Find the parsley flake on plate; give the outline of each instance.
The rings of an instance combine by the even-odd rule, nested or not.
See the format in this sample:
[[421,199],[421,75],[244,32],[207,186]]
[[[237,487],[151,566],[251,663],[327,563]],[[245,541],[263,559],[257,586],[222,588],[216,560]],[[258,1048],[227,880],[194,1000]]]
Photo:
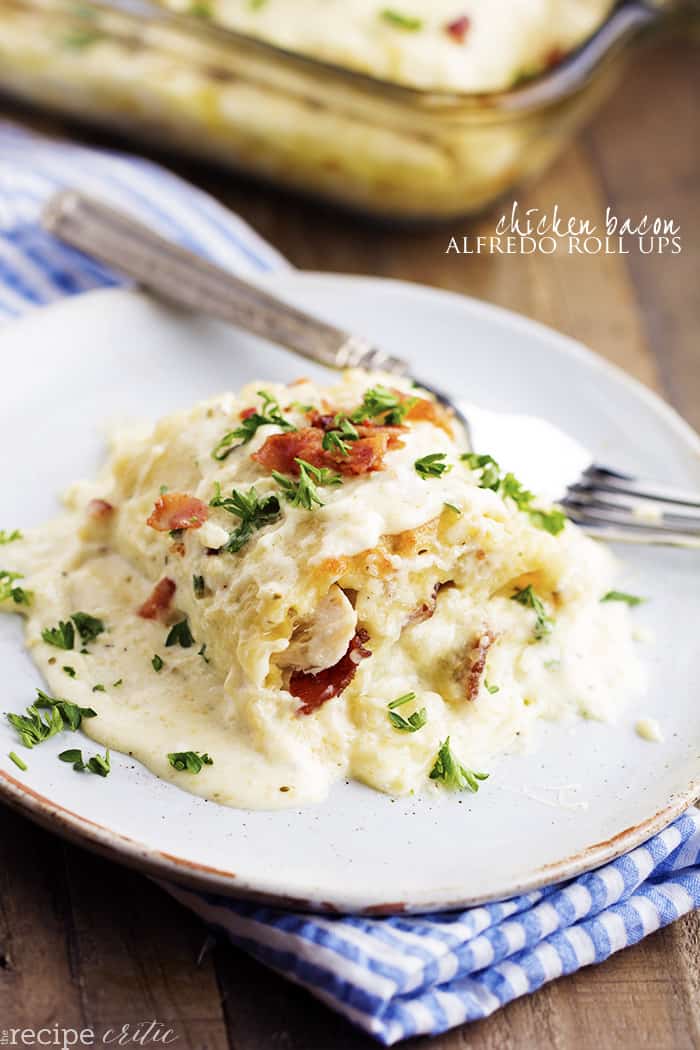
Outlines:
[[206,753],[201,754],[193,751],[168,753],[168,759],[171,766],[178,771],[186,771],[193,774],[198,774],[205,765],[213,765],[213,759]]
[[634,607],[643,603],[645,598],[621,591],[611,590],[600,599],[601,603],[612,602],[621,602],[626,603],[629,607]]
[[[217,482],[214,496],[210,501],[210,507],[220,507],[241,520],[239,526],[229,533],[229,539],[222,549],[233,554],[239,552],[251,538],[255,532],[279,520],[281,513],[280,502],[275,494],[260,496],[254,486],[246,491],[233,489],[229,497],[222,496],[220,486]],[[196,583],[194,594],[198,594]]]
[[82,707],[66,699],[51,697],[39,688],[34,706],[40,709],[58,710],[61,716],[64,728],[74,731],[79,729],[83,718],[92,718],[97,716],[97,712],[90,708]]
[[416,699],[416,695],[413,691],[396,699],[388,704],[389,713],[388,714],[389,720],[394,728],[400,731],[415,732],[424,727],[427,722],[427,712],[424,707],[413,713],[406,718],[395,709]]
[[424,24],[422,19],[404,14],[394,9],[386,8],[379,13],[382,20],[395,27],[406,31],[413,32],[421,30]]
[[324,435],[322,442],[322,448],[326,451],[338,453],[347,458],[350,452],[350,443],[359,439],[360,435],[353,423],[346,417],[337,416],[335,420],[335,427],[327,431]]
[[60,621],[56,627],[44,628],[41,633],[42,639],[48,644],[64,650],[72,650],[74,646],[76,627],[83,644],[82,652],[87,652],[84,646],[98,637],[105,629],[103,621],[87,613],[78,611],[70,616],[70,621]]
[[41,633],[42,639],[48,644],[63,650],[73,650],[75,634],[73,624],[69,621],[59,621],[58,626],[51,628],[44,628]]
[[536,640],[540,640],[550,633],[554,622],[548,615],[541,599],[536,593],[531,584],[526,587],[516,591],[511,597],[511,600],[515,601],[527,608],[532,609],[535,613],[536,618],[534,630],[534,635]]
[[431,780],[441,782],[448,788],[454,790],[468,790],[474,793],[479,791],[479,782],[488,779],[489,774],[473,771],[463,766],[452,752],[450,746],[450,740],[449,735],[441,745],[437,755],[432,769],[429,775]]
[[263,403],[260,411],[256,411],[246,416],[238,427],[224,435],[212,451],[212,458],[218,461],[222,461],[236,448],[249,442],[255,435],[260,427],[266,425],[276,425],[287,431],[292,431],[297,428],[282,416],[280,407],[276,399],[266,391],[262,390],[257,392]]
[[105,626],[102,620],[87,613],[79,611],[72,614],[71,618],[84,644],[94,641],[99,635],[105,631]]
[[381,385],[366,390],[362,403],[349,417],[353,423],[359,423],[366,420],[381,418],[381,423],[388,426],[401,424],[407,414],[417,401],[416,397],[403,398],[396,393]]
[[299,476],[298,480],[286,476],[276,471],[271,472],[273,477],[280,487],[287,501],[292,505],[308,510],[313,510],[315,506],[325,506],[315,485],[334,486],[342,484],[342,477],[326,467],[319,468],[300,458],[295,458],[295,462],[299,468]]
[[0,602],[11,600],[16,604],[30,606],[33,596],[32,592],[16,585],[16,581],[24,578],[23,574],[0,569]]
[[18,528],[11,531],[0,529],[0,546],[14,542],[23,538],[23,534]]
[[59,760],[72,765],[73,769],[77,772],[83,772],[87,771],[100,776],[104,778],[108,776],[111,770],[109,749],[107,749],[104,756],[97,754],[91,757],[85,763],[80,749],[70,749],[60,753],[58,756]]
[[178,644],[183,648],[190,648],[195,642],[190,630],[187,617],[172,626],[166,638],[165,644],[167,648]]
[[155,654],[152,659],[151,663],[154,671],[156,672],[160,672],[164,666],[164,662],[161,657],[157,654]]
[[19,769],[23,771],[27,771],[28,767],[26,763],[12,750],[8,755],[11,760]]
[[554,535],[559,534],[565,527],[567,519],[565,513],[557,507],[547,510],[531,506],[536,497],[510,471],[503,476],[498,462],[489,454],[466,453],[459,458],[473,470],[481,472],[478,483],[480,487],[499,493],[503,499],[511,499],[519,510],[527,514],[532,524]]
[[414,467],[419,476],[425,480],[432,478],[438,478],[451,470],[452,468],[451,464],[446,463],[446,453],[431,453],[415,461]]
[[21,741],[24,746],[31,749],[53,736],[63,731],[64,723],[60,711],[56,707],[51,708],[50,714],[45,717],[41,715],[36,706],[32,705],[27,707],[25,716],[12,713],[6,713],[7,720],[17,731]]

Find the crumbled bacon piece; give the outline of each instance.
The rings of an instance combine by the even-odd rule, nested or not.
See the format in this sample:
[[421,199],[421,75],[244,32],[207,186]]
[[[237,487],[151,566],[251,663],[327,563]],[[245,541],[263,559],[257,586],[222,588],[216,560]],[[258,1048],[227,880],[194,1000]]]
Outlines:
[[327,450],[323,448],[324,429],[313,425],[296,431],[282,433],[270,436],[262,447],[252,458],[270,471],[275,470],[285,474],[299,475],[299,468],[296,459],[301,459],[318,468],[330,468],[349,476],[364,474],[382,469],[384,456],[387,451],[403,446],[398,436],[402,428],[390,427],[358,426],[359,439],[347,443],[348,455],[344,456],[339,450]]
[[158,531],[170,531],[196,529],[207,521],[209,514],[208,506],[197,498],[187,494],[175,492],[168,492],[161,495],[155,503],[153,511],[147,520],[147,524]]
[[469,652],[462,677],[465,689],[465,696],[468,701],[476,700],[480,689],[481,681],[490,648],[496,640],[496,636],[489,628],[485,628],[477,637]]
[[463,43],[471,24],[468,16],[464,15],[453,20],[445,26],[446,31],[457,43]]
[[356,632],[350,643],[346,653],[336,665],[313,674],[299,670],[292,673],[289,684],[289,692],[303,702],[301,707],[297,710],[297,714],[309,715],[329,700],[341,694],[351,682],[361,661],[371,656],[371,651],[363,647],[369,639],[368,632],[360,627]]
[[437,596],[441,588],[441,583],[436,583],[427,599],[421,602],[413,609],[404,626],[411,626],[422,623],[432,618],[435,612],[437,600]]
[[150,595],[137,611],[137,614],[142,618],[151,620],[156,619],[164,612],[168,609],[174,595],[176,589],[176,585],[174,581],[167,577],[163,577],[155,586]]
[[448,436],[453,437],[452,416],[439,402],[418,398],[409,409],[404,418],[410,422],[426,421],[443,430]]
[[109,501],[100,498],[96,498],[90,500],[87,506],[87,512],[89,517],[93,520],[101,521],[106,519],[114,512],[115,508]]

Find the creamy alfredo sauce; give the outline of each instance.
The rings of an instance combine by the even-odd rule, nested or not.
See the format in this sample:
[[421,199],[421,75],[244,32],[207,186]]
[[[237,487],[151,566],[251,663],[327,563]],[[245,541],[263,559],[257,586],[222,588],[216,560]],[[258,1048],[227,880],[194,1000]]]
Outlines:
[[[508,499],[478,485],[478,474],[459,460],[460,445],[432,422],[416,422],[402,436],[405,447],[386,453],[384,470],[321,489],[324,506],[309,510],[284,504],[280,520],[256,533],[240,553],[209,553],[238,521],[221,509],[212,512],[207,524],[186,534],[183,554],[173,553],[171,538],[144,523],[163,484],[210,500],[219,481],[223,490],[279,491],[266,470],[250,459],[280,427],[261,426],[251,442],[217,463],[210,451],[245,410],[258,405],[258,384],[161,421],[155,429],[120,435],[103,476],[69,491],[67,515],[4,550],[6,567],[22,573],[35,596],[27,617],[27,646],[55,695],[95,709],[99,716],[82,722],[86,733],[101,744],[133,755],[159,776],[221,803],[246,808],[273,808],[318,802],[341,777],[354,777],[390,794],[442,789],[427,778],[448,735],[458,760],[474,770],[487,770],[496,754],[529,746],[537,718],[589,717],[611,720],[644,683],[625,605],[599,601],[612,588],[616,569],[609,553],[568,524],[557,536],[537,527]],[[299,715],[299,700],[287,691],[278,665],[292,648],[292,615],[303,620],[338,659],[359,622],[368,631],[372,656],[361,662],[349,687],[309,715]],[[361,401],[369,378],[353,374],[331,391],[320,391],[309,383],[289,389],[265,384],[281,405],[328,402],[346,412]],[[107,630],[85,646],[61,651],[42,640],[42,631],[80,610],[102,619]],[[164,574],[177,583],[174,605],[164,620],[144,620],[135,611]],[[514,583],[534,582],[552,625],[537,639],[535,611],[512,599]],[[392,725],[387,704],[411,691],[417,699],[398,709],[403,716],[424,709],[426,722],[417,732],[402,732]],[[169,752],[206,751],[214,761],[197,775],[172,769]],[[469,697],[463,672],[486,633],[494,641]],[[415,469],[415,460],[442,451],[451,469],[439,477],[422,478]],[[354,609],[346,601],[335,627],[326,599],[335,580],[356,599]],[[113,502],[117,521],[104,525],[91,520],[86,508],[95,497]],[[164,645],[171,625],[187,616],[194,640],[190,647]],[[415,615],[442,580],[430,617]],[[301,406],[284,414],[299,427],[306,421]],[[207,594],[197,597],[191,581],[201,574]]]

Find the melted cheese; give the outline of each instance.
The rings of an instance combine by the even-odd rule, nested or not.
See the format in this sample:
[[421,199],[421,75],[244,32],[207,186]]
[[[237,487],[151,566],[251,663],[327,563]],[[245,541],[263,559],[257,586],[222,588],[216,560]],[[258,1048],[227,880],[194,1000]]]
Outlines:
[[[407,0],[388,5],[381,0],[267,0],[258,6],[246,0],[213,0],[208,6],[211,18],[226,27],[262,38],[276,45],[385,79],[425,88],[482,92],[508,88],[517,77],[539,71],[556,57],[578,45],[599,26],[612,7],[611,0]],[[185,13],[192,9],[191,0],[163,0],[164,5]],[[469,20],[463,32],[450,32],[449,26],[464,19]]]
[[[132,754],[158,775],[222,803],[251,809],[306,804],[322,800],[336,780],[350,776],[391,794],[438,789],[428,780],[439,746],[449,735],[454,752],[467,767],[483,770],[501,753],[527,747],[537,719],[577,716],[611,720],[643,683],[626,607],[599,599],[614,586],[615,566],[609,553],[570,524],[556,537],[537,527],[510,501],[478,485],[479,476],[460,460],[461,443],[430,421],[412,422],[401,436],[405,447],[386,453],[384,469],[319,489],[324,505],[311,511],[287,504],[270,472],[250,458],[279,427],[261,426],[252,440],[218,462],[210,454],[225,433],[239,425],[242,411],[259,404],[259,383],[162,420],[153,427],[116,435],[112,457],[97,481],[72,486],[65,515],[7,550],[35,596],[27,620],[27,646],[55,694],[95,708],[99,716],[83,722],[84,731],[102,744]],[[145,524],[163,485],[210,502],[218,483],[225,495],[234,489],[281,496],[280,519],[255,532],[238,554],[219,549],[240,520],[219,506],[204,526],[185,531],[177,542]],[[291,667],[313,674],[338,662],[358,627],[367,632],[370,652],[345,690],[307,716],[288,688]],[[307,424],[301,409],[285,409],[295,400],[348,412],[358,406],[368,385],[395,380],[350,372],[335,388],[265,386],[298,428]],[[83,652],[61,652],[42,641],[41,631],[78,610],[100,617],[108,629]],[[177,586],[168,621],[144,620],[135,611],[165,575]],[[411,691],[417,699],[399,709],[404,717],[425,707],[427,723],[417,732],[398,731],[389,720],[388,703]],[[513,592],[531,583],[552,621],[552,630],[537,641],[535,612],[512,600]],[[206,751],[215,761],[196,775],[171,768],[169,751]],[[443,451],[451,469],[440,477],[423,479],[413,467],[417,458]],[[170,624],[187,616],[195,642],[190,648],[164,645]],[[85,514],[88,501],[97,497],[113,503],[115,514],[97,521]],[[165,664],[158,674],[151,664],[156,653]],[[205,589],[194,590],[193,578],[202,576]],[[484,643],[484,667],[475,667]]]

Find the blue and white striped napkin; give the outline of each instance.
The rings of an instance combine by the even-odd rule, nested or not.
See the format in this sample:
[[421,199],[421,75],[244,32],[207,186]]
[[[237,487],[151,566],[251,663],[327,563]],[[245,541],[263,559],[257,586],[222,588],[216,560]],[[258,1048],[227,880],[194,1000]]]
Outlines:
[[[170,893],[228,938],[263,962],[298,983],[387,1046],[417,1034],[435,1035],[461,1023],[486,1017],[501,1006],[559,976],[604,959],[700,905],[700,810],[693,808],[644,845],[604,867],[568,882],[505,901],[448,914],[395,918],[323,917],[289,912],[166,886]],[[142,159],[51,142],[0,123],[0,318],[10,318],[67,295],[119,282],[111,273],[44,235],[37,222],[41,205],[50,192],[63,185],[75,186],[131,211],[159,231],[244,276],[290,265],[242,221],[213,200],[162,169]]]

